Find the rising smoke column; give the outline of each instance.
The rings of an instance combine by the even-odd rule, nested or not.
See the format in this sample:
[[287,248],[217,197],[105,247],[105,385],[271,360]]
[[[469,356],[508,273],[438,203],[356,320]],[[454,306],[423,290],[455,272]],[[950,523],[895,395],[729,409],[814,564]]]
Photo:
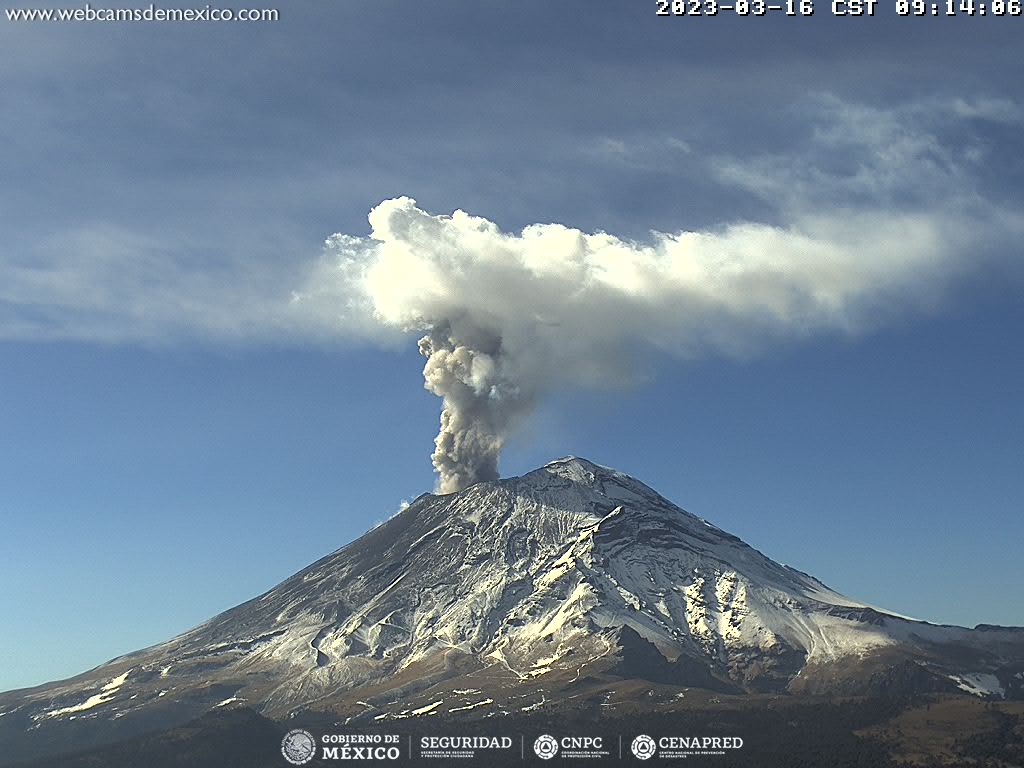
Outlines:
[[653,233],[648,243],[629,242],[605,233],[587,233],[557,224],[531,225],[519,233],[504,233],[492,222],[460,211],[438,216],[421,210],[410,197],[382,201],[370,212],[370,238],[337,235],[328,240],[328,258],[310,279],[303,301],[317,295],[336,306],[343,302],[347,318],[371,318],[374,326],[402,333],[420,332],[419,351],[425,358],[424,387],[442,399],[440,426],[431,460],[439,476],[437,491],[448,493],[498,476],[498,458],[507,439],[547,392],[563,387],[614,388],[630,384],[644,374],[637,361],[654,348],[684,358],[715,352],[747,354],[766,341],[799,337],[827,328],[855,332],[884,314],[885,307],[908,305],[953,268],[952,253],[960,249],[956,222],[940,217],[894,211],[849,212],[798,218],[785,227],[743,222],[712,232]]
[[500,337],[481,330],[471,336],[459,336],[450,323],[444,323],[419,340],[419,351],[427,359],[423,372],[426,389],[442,398],[443,405],[432,460],[439,477],[437,489],[440,493],[454,492],[474,483],[498,478],[498,459],[506,438],[516,421],[533,407],[532,398],[506,374],[507,361],[504,357]]

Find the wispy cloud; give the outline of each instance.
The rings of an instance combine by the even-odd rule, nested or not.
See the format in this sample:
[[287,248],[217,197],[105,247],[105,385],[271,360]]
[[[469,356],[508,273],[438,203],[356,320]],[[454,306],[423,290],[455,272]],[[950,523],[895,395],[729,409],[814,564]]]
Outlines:
[[[958,129],[968,136],[974,120],[1007,121],[1020,109],[1006,100],[935,100],[887,110],[821,95],[797,110],[797,139],[776,151],[700,159],[723,187],[759,196],[771,214],[761,222],[722,216],[718,225],[689,231],[685,225],[638,242],[546,223],[528,227],[519,235],[504,233],[492,222],[465,215],[434,217],[401,200],[378,207],[372,236],[335,236],[327,252],[303,257],[198,259],[178,242],[127,226],[100,223],[46,236],[20,252],[0,254],[0,337],[156,342],[186,338],[305,343],[330,338],[394,339],[402,327],[418,325],[416,317],[401,315],[394,306],[417,306],[416,297],[438,282],[497,308],[491,312],[527,310],[537,318],[614,334],[600,316],[560,317],[576,295],[600,305],[637,312],[646,338],[686,355],[707,347],[741,351],[766,334],[806,333],[816,327],[856,328],[872,322],[880,308],[934,299],[953,274],[974,267],[980,254],[997,252],[1021,233],[1021,219],[1014,209],[986,194],[969,141],[951,144],[941,138],[943,130]],[[608,138],[602,153],[644,163],[655,153],[650,145]],[[502,253],[504,287],[488,293],[501,280],[477,268]],[[405,252],[409,263],[386,273],[381,255]],[[687,156],[688,145],[665,141],[659,151]],[[553,306],[533,306],[547,296]]]
[[1000,123],[1015,124],[1024,123],[1024,107],[1014,101],[1003,98],[981,98],[965,99],[957,98],[948,102],[951,109],[957,116],[965,118],[984,120]]

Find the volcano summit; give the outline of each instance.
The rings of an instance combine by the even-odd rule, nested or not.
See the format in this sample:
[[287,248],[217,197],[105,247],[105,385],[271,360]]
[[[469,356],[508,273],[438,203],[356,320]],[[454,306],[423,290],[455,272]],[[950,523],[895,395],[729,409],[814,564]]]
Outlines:
[[1024,698],[1024,630],[983,625],[969,629],[908,619],[842,596],[808,574],[779,564],[714,525],[679,508],[642,483],[622,473],[570,456],[518,477],[481,483],[449,495],[424,494],[398,515],[268,591],[165,643],[124,656],[72,679],[0,695],[0,741],[9,747],[0,762],[89,747],[187,721],[211,711],[244,706],[277,721],[315,710],[332,712],[348,724],[389,722],[438,715],[471,718],[502,714],[512,717],[582,695],[609,701],[609,690],[631,691],[630,681],[651,681],[664,689],[713,691],[720,695],[881,695],[949,692],[999,699]]

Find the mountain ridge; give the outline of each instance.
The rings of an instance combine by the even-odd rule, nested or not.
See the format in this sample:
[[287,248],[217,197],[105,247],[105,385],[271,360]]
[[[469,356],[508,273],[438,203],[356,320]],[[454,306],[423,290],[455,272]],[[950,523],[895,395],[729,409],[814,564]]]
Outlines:
[[146,729],[156,722],[174,724],[225,707],[248,706],[269,717],[284,719],[307,710],[331,710],[352,722],[376,722],[446,714],[470,717],[527,712],[581,690],[632,678],[729,693],[889,695],[935,691],[1007,698],[1024,697],[1024,636],[1019,628],[968,629],[912,620],[845,597],[807,573],[777,563],[733,535],[679,507],[634,477],[577,457],[564,457],[518,477],[480,483],[454,494],[423,494],[393,517],[261,594],[166,642],[117,658],[75,678],[0,695],[0,738],[18,745],[47,739],[79,744]]

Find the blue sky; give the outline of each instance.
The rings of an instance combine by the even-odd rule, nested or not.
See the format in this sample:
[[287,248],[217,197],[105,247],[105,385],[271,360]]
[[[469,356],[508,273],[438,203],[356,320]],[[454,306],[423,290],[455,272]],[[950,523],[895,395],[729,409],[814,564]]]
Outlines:
[[[0,527],[0,690],[61,678],[172,635],[258,593],[355,536],[434,484],[429,458],[440,404],[423,386],[414,335],[367,333],[351,318],[285,316],[275,310],[336,231],[365,238],[370,208],[403,194],[434,215],[463,209],[513,233],[532,223],[556,223],[644,243],[656,232],[720,231],[738,221],[784,227],[806,215],[872,223],[893,212],[943,224],[940,269],[930,260],[857,308],[857,322],[743,333],[743,348],[678,355],[665,346],[640,350],[641,381],[630,388],[552,387],[503,453],[502,473],[513,475],[570,452],[631,472],[676,502],[851,596],[912,615],[941,622],[1024,624],[1020,437],[1024,430],[1019,202],[1024,196],[1019,18],[831,18],[823,4],[813,18],[654,18],[654,3],[288,3],[276,25],[0,24]],[[904,243],[884,231],[875,242],[899,252]]]

